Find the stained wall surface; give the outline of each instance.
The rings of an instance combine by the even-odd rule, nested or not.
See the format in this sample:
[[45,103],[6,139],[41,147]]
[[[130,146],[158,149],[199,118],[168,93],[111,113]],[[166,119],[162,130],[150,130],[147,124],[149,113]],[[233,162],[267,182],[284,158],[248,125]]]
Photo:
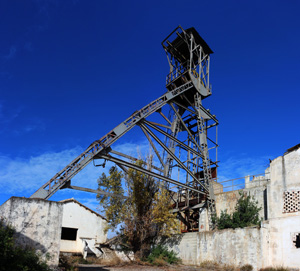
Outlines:
[[6,223],[10,223],[16,230],[16,240],[19,245],[32,247],[40,252],[44,258],[51,257],[48,263],[53,266],[58,266],[60,245],[61,229],[63,207],[61,203],[57,202],[38,199],[23,198],[17,197],[12,197],[0,206],[0,216],[5,219]]
[[196,232],[183,234],[183,235],[178,244],[169,245],[168,247],[174,251],[182,259],[184,264],[192,264],[199,265],[203,262],[210,261],[223,264],[239,266],[247,264],[251,264],[254,268],[256,270],[267,265],[267,258],[265,258],[266,249],[263,245],[265,242],[267,235],[266,229],[250,228],[238,229],[229,229],[218,231]]
[[100,215],[89,209],[81,204],[77,201],[73,199],[62,201],[63,205],[63,210],[62,227],[76,229],[77,231],[76,240],[61,240],[61,245],[60,249],[62,252],[83,253],[87,242],[88,247],[93,253],[97,255],[100,251],[96,249],[97,244],[106,242],[106,234],[104,231],[106,224],[106,220]]
[[[300,148],[296,146],[297,147],[270,162],[270,166],[266,171],[265,176],[260,178],[257,182],[246,182],[246,188],[240,191],[246,192],[253,196],[258,201],[258,205],[263,208],[260,214],[264,219],[260,228],[226,229],[226,230],[198,232],[183,234],[178,244],[174,244],[169,247],[177,253],[182,258],[184,263],[200,264],[202,262],[207,260],[224,264],[242,265],[247,264],[251,264],[255,270],[262,268],[271,266],[275,267],[282,266],[299,270],[300,262]],[[239,197],[239,191],[218,193],[216,199],[217,214],[220,214],[221,210],[227,209],[228,213],[232,213]]]

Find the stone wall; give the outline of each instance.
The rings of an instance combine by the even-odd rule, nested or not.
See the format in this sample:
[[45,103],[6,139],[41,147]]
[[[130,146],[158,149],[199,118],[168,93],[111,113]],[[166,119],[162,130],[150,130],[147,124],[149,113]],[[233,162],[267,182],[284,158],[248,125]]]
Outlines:
[[13,197],[0,206],[0,217],[5,219],[5,221],[13,226],[17,232],[16,235],[16,239],[19,245],[31,247],[39,251],[45,259],[48,255],[52,258],[47,262],[52,266],[58,265],[61,233],[62,215],[63,210],[62,203],[37,199]]

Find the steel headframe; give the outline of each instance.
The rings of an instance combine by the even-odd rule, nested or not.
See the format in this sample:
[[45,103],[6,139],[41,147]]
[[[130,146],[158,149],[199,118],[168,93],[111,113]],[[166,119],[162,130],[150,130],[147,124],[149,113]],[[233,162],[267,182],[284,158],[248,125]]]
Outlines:
[[[184,208],[192,208],[192,202],[196,199],[197,204],[205,201],[210,210],[214,211],[214,204],[213,181],[216,177],[217,159],[217,135],[209,136],[212,130],[217,130],[218,121],[215,116],[211,114],[209,110],[203,107],[202,102],[205,98],[211,95],[211,87],[209,81],[209,67],[211,50],[193,27],[186,30],[179,26],[161,43],[167,55],[170,71],[166,79],[167,92],[132,115],[100,139],[92,143],[87,149],[36,191],[30,198],[39,198],[48,199],[61,188],[70,188],[94,192],[90,189],[83,189],[70,184],[72,178],[87,165],[96,159],[105,159],[115,163],[126,172],[129,167],[143,172],[168,184],[168,189],[173,192],[174,208],[180,212],[180,202],[185,202]],[[154,167],[150,170],[137,166],[135,162],[136,158],[112,149],[115,142],[133,129],[141,128],[141,136],[145,136],[156,157]],[[209,152],[214,148],[213,159],[209,157]]]

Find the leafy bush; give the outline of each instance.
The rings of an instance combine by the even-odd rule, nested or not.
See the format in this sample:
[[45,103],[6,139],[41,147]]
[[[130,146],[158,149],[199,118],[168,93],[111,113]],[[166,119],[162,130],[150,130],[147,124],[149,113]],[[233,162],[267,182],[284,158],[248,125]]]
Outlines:
[[232,215],[227,214],[227,210],[223,211],[222,210],[219,218],[215,216],[213,218],[213,223],[215,223],[218,229],[234,228],[242,228],[255,225],[260,225],[261,220],[259,217],[259,213],[262,208],[258,206],[258,202],[254,200],[254,197],[246,194],[240,191],[240,197],[237,202],[235,209]]
[[42,261],[33,249],[28,248],[24,249],[20,247],[15,246],[14,237],[15,230],[10,226],[6,226],[3,220],[0,220],[0,258],[1,260],[0,271],[8,271],[6,270],[15,271],[20,271],[18,270],[27,271],[50,271],[51,269],[47,266],[46,262]]
[[147,261],[155,265],[163,265],[167,263],[170,264],[175,264],[180,262],[180,259],[177,257],[175,252],[171,251],[168,250],[168,249],[161,245],[157,245],[151,250],[150,254],[147,258]]

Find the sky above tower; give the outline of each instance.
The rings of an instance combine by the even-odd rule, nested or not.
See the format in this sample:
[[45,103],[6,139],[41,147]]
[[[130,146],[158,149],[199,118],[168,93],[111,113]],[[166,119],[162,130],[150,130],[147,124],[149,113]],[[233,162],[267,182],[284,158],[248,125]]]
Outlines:
[[[26,1],[2,0],[0,6],[0,124],[0,205],[11,196],[23,196],[28,197],[78,155],[95,140],[100,138],[137,110],[165,93],[165,77],[169,71],[167,60],[160,42],[179,25],[185,28],[194,27],[215,53],[211,55],[210,79],[213,94],[202,103],[219,119],[219,176],[226,179],[261,173],[268,167],[269,160],[283,154],[285,150],[299,143],[300,128],[297,124],[300,113],[299,101],[300,47],[300,2],[295,0],[251,1],[134,1],[30,0]],[[98,176],[109,168],[95,171],[92,165],[74,179],[82,186],[96,188]],[[128,139],[117,142],[117,149],[127,153],[147,149],[145,140],[133,135]],[[94,194],[60,191],[52,199],[57,200],[73,197],[94,209],[97,205]]]

